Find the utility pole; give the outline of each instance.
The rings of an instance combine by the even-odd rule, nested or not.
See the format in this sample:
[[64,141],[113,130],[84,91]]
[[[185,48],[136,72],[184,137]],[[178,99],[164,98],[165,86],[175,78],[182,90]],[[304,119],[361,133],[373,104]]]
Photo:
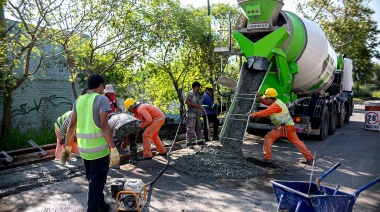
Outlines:
[[210,2],[211,1],[207,0],[208,12],[208,16],[210,16]]

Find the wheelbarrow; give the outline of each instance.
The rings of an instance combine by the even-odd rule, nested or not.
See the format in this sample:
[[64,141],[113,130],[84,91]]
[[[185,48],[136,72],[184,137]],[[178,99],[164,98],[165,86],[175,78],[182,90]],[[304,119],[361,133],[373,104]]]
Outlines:
[[311,183],[304,181],[285,181],[279,180],[271,181],[276,194],[277,199],[279,203],[277,211],[301,212],[324,212],[328,211],[351,212],[356,201],[360,193],[380,181],[380,177],[357,190],[352,194],[338,191],[338,187],[334,189],[324,186],[320,186],[320,181],[339,166],[340,163],[337,164],[320,177],[317,178],[316,182]]

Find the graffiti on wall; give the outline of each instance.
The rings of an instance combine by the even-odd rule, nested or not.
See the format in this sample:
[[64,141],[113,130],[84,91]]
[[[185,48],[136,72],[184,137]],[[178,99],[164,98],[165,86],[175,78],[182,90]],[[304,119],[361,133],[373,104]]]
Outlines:
[[55,107],[63,105],[72,105],[73,103],[69,98],[63,97],[57,97],[56,95],[53,95],[48,97],[43,97],[39,100],[38,104],[36,100],[34,100],[34,106],[28,106],[28,103],[21,104],[19,107],[19,108],[12,110],[11,115],[12,113],[12,117],[15,117],[21,115],[26,115],[33,111],[39,111],[43,102],[45,101],[50,103]]

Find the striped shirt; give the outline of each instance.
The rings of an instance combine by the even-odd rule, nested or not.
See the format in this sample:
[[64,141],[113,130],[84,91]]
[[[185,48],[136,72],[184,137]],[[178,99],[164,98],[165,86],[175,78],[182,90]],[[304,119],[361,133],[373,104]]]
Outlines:
[[69,113],[71,114],[67,116],[64,121],[62,125],[60,126],[59,133],[60,138],[63,139],[65,138],[66,132],[71,121],[72,113]]

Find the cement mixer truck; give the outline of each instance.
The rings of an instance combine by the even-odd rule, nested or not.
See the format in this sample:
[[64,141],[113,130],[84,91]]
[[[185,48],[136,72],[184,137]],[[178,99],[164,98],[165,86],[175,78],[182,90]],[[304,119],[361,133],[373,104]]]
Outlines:
[[346,58],[341,54],[337,55],[321,28],[314,22],[300,17],[290,11],[281,11],[283,0],[238,0],[239,5],[244,13],[238,18],[233,35],[237,42],[246,61],[241,68],[239,80],[233,100],[222,129],[220,142],[224,145],[233,143],[237,144],[244,139],[244,135],[247,128],[256,129],[274,129],[269,119],[253,119],[244,115],[248,111],[256,111],[264,109],[264,105],[260,104],[255,98],[256,91],[262,96],[267,88],[276,88],[279,97],[287,106],[295,123],[297,132],[313,135],[319,139],[326,139],[329,134],[334,134],[336,127],[341,127],[349,121],[353,108],[352,90],[353,86],[352,72],[353,66],[352,60]]

